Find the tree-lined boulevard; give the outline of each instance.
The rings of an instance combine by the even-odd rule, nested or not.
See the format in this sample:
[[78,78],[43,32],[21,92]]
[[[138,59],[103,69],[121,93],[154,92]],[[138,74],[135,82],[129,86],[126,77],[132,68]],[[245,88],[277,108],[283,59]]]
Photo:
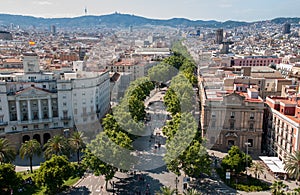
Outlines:
[[[196,71],[196,65],[180,42],[176,42],[173,48],[173,54],[149,70],[148,77],[140,78],[131,83],[119,104],[108,114],[102,120],[103,131],[96,135],[87,144],[84,132],[75,131],[69,136],[54,136],[43,146],[35,139],[24,142],[18,152],[11,147],[6,139],[0,138],[0,186],[1,194],[117,194],[147,195],[162,194],[236,194],[237,190],[250,191],[262,191],[269,190],[274,195],[288,194],[285,183],[280,181],[268,181],[265,167],[260,163],[252,160],[251,156],[242,151],[237,146],[232,146],[228,153],[221,157],[209,152],[205,146],[206,141],[201,135],[196,113],[198,104],[194,102],[198,95],[195,86],[197,82]],[[289,175],[297,180],[300,176],[300,170],[299,166],[300,158],[298,151],[285,162],[285,168]],[[17,173],[12,163],[17,154],[23,159],[28,161],[28,171]],[[37,169],[33,171],[33,157],[43,156],[45,160]],[[71,162],[71,156],[76,158]],[[295,194],[299,188],[294,190]]]

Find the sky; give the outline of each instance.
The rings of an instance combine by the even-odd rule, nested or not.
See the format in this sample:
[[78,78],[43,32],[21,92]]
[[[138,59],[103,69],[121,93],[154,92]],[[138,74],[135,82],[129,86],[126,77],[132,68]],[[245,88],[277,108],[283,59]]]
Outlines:
[[53,18],[62,17],[75,17],[84,15],[84,11],[86,6],[88,15],[101,15],[110,14],[116,12],[120,13],[137,15],[149,18],[160,19],[178,18],[179,17],[195,20],[213,20],[224,21],[228,20],[245,21],[254,21],[267,20],[279,17],[300,17],[300,0],[0,0],[0,13],[4,13],[22,15],[27,15],[39,17]]

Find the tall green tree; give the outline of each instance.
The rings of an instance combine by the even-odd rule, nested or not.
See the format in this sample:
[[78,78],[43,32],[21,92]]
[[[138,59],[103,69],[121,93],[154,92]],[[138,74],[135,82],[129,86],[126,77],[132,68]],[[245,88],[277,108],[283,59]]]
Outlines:
[[240,150],[238,146],[232,146],[230,150],[228,151],[228,155],[225,156],[222,161],[221,165],[224,170],[230,169],[231,171],[235,170],[235,173],[239,174],[240,173],[246,170],[246,163],[247,161],[247,165],[250,166],[252,165],[252,159],[250,155],[246,155],[245,153]]
[[299,181],[300,173],[300,151],[295,151],[294,154],[290,154],[286,159],[284,162],[284,167],[285,171],[289,174],[290,177],[294,178],[298,181]]
[[174,53],[174,55],[168,57],[163,60],[163,62],[172,66],[179,70],[180,66],[181,67],[185,60],[185,57],[183,56],[179,53]]
[[67,156],[60,156],[52,155],[51,159],[48,160],[41,164],[40,168],[37,171],[34,177],[34,180],[38,186],[45,186],[48,194],[56,194],[60,191],[64,181],[68,180],[73,174],[74,172],[74,166],[70,163],[66,157]]
[[148,75],[151,81],[154,81],[159,84],[161,83],[165,83],[170,80],[171,80],[173,76],[175,76],[178,72],[178,70],[172,66],[165,63],[161,63],[157,65],[148,70]]
[[108,181],[112,179],[119,168],[126,170],[128,170],[131,166],[133,158],[130,154],[130,149],[132,149],[132,141],[127,134],[121,131],[113,130],[109,130],[105,124],[104,132],[99,133],[94,140],[91,141],[91,143],[87,144],[87,147],[83,161],[83,163],[97,175],[104,175],[106,183],[105,187],[107,188]]
[[0,194],[10,194],[11,190],[12,190],[17,193],[17,189],[19,189],[23,182],[22,177],[20,174],[15,172],[15,166],[11,164],[10,164],[2,163],[4,164],[0,164]]
[[129,105],[129,110],[133,119],[136,121],[143,121],[145,117],[145,115],[146,115],[144,102],[141,100],[140,100],[134,96],[130,96],[132,97],[129,97],[128,101]]
[[20,149],[20,156],[23,160],[25,157],[29,159],[30,165],[30,169],[31,173],[33,172],[32,167],[32,160],[34,156],[35,155],[36,155],[40,156],[42,152],[41,145],[37,140],[34,139],[27,141],[24,143],[22,145]]
[[197,135],[197,125],[193,117],[190,113],[184,113],[175,115],[172,120],[168,122],[166,127],[163,128],[163,133],[168,137],[166,145],[167,151],[164,158],[168,169],[173,172],[177,175],[180,175],[180,170],[183,170],[185,174],[194,177],[199,177],[203,173],[210,174],[211,170],[211,161],[205,147],[202,144],[196,135]]
[[60,135],[57,135],[48,140],[48,141],[44,146],[45,149],[44,154],[47,159],[50,159],[53,154],[58,155],[69,155],[70,149],[66,138]]
[[96,176],[103,175],[104,175],[105,179],[105,187],[107,190],[107,185],[110,180],[113,179],[114,176],[118,169],[115,167],[107,163],[103,160],[102,160],[94,154],[88,150],[87,151],[86,149],[85,154],[83,161],[83,164],[89,169],[93,171]]
[[167,111],[171,113],[173,116],[181,111],[180,102],[179,98],[174,91],[175,90],[169,89],[168,89],[164,97],[164,103],[167,108]]
[[284,181],[274,181],[272,185],[270,187],[272,195],[282,195],[286,194],[284,192],[284,188],[285,188],[288,186],[282,182]]
[[80,151],[85,148],[85,144],[84,142],[85,138],[83,132],[82,132],[77,131],[73,132],[71,136],[68,140],[70,147],[76,152],[77,158],[77,162],[79,165],[80,161]]
[[0,161],[1,165],[3,163],[11,162],[15,159],[16,155],[16,153],[15,149],[14,149],[6,138],[0,138]]

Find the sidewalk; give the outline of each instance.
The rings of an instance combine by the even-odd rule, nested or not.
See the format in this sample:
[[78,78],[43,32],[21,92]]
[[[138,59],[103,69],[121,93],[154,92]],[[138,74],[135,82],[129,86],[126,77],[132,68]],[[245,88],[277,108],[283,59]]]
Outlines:
[[[275,181],[276,181],[275,177],[268,171],[266,165],[260,160],[253,160],[253,162],[257,162],[263,164],[264,168],[263,172],[265,173],[261,175],[259,177],[260,181],[261,180],[271,184]],[[221,159],[225,157],[228,153],[221,152],[219,151],[211,150],[207,150],[209,154],[210,155],[215,154],[213,155]],[[296,188],[300,187],[298,184],[297,186],[295,181],[287,180],[282,180],[284,184],[288,185],[290,191]],[[271,194],[270,191],[262,192],[249,192],[237,191],[241,194],[253,194],[260,195]],[[248,174],[250,174],[249,172]]]

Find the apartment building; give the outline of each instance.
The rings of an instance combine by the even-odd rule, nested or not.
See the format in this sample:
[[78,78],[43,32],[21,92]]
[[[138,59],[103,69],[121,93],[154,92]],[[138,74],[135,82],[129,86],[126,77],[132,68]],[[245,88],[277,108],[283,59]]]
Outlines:
[[286,97],[271,96],[266,98],[266,103],[268,106],[266,117],[267,125],[265,129],[267,145],[268,147],[266,148],[269,155],[274,155],[278,156],[282,161],[290,154],[300,149],[299,139],[300,133],[299,135],[300,127],[300,113],[299,98],[298,96]]
[[282,91],[282,87],[286,85],[291,85],[293,82],[289,79],[285,79],[280,72],[275,70],[268,67],[235,67],[229,74],[225,75],[224,80],[224,90],[234,90],[243,92],[247,92],[247,88],[256,88],[259,92],[259,96],[264,99],[268,96],[280,96]]
[[236,55],[233,59],[231,64],[234,66],[268,66],[271,64],[280,64],[281,62],[281,58],[279,58],[276,56],[254,56],[256,55],[250,56]]

